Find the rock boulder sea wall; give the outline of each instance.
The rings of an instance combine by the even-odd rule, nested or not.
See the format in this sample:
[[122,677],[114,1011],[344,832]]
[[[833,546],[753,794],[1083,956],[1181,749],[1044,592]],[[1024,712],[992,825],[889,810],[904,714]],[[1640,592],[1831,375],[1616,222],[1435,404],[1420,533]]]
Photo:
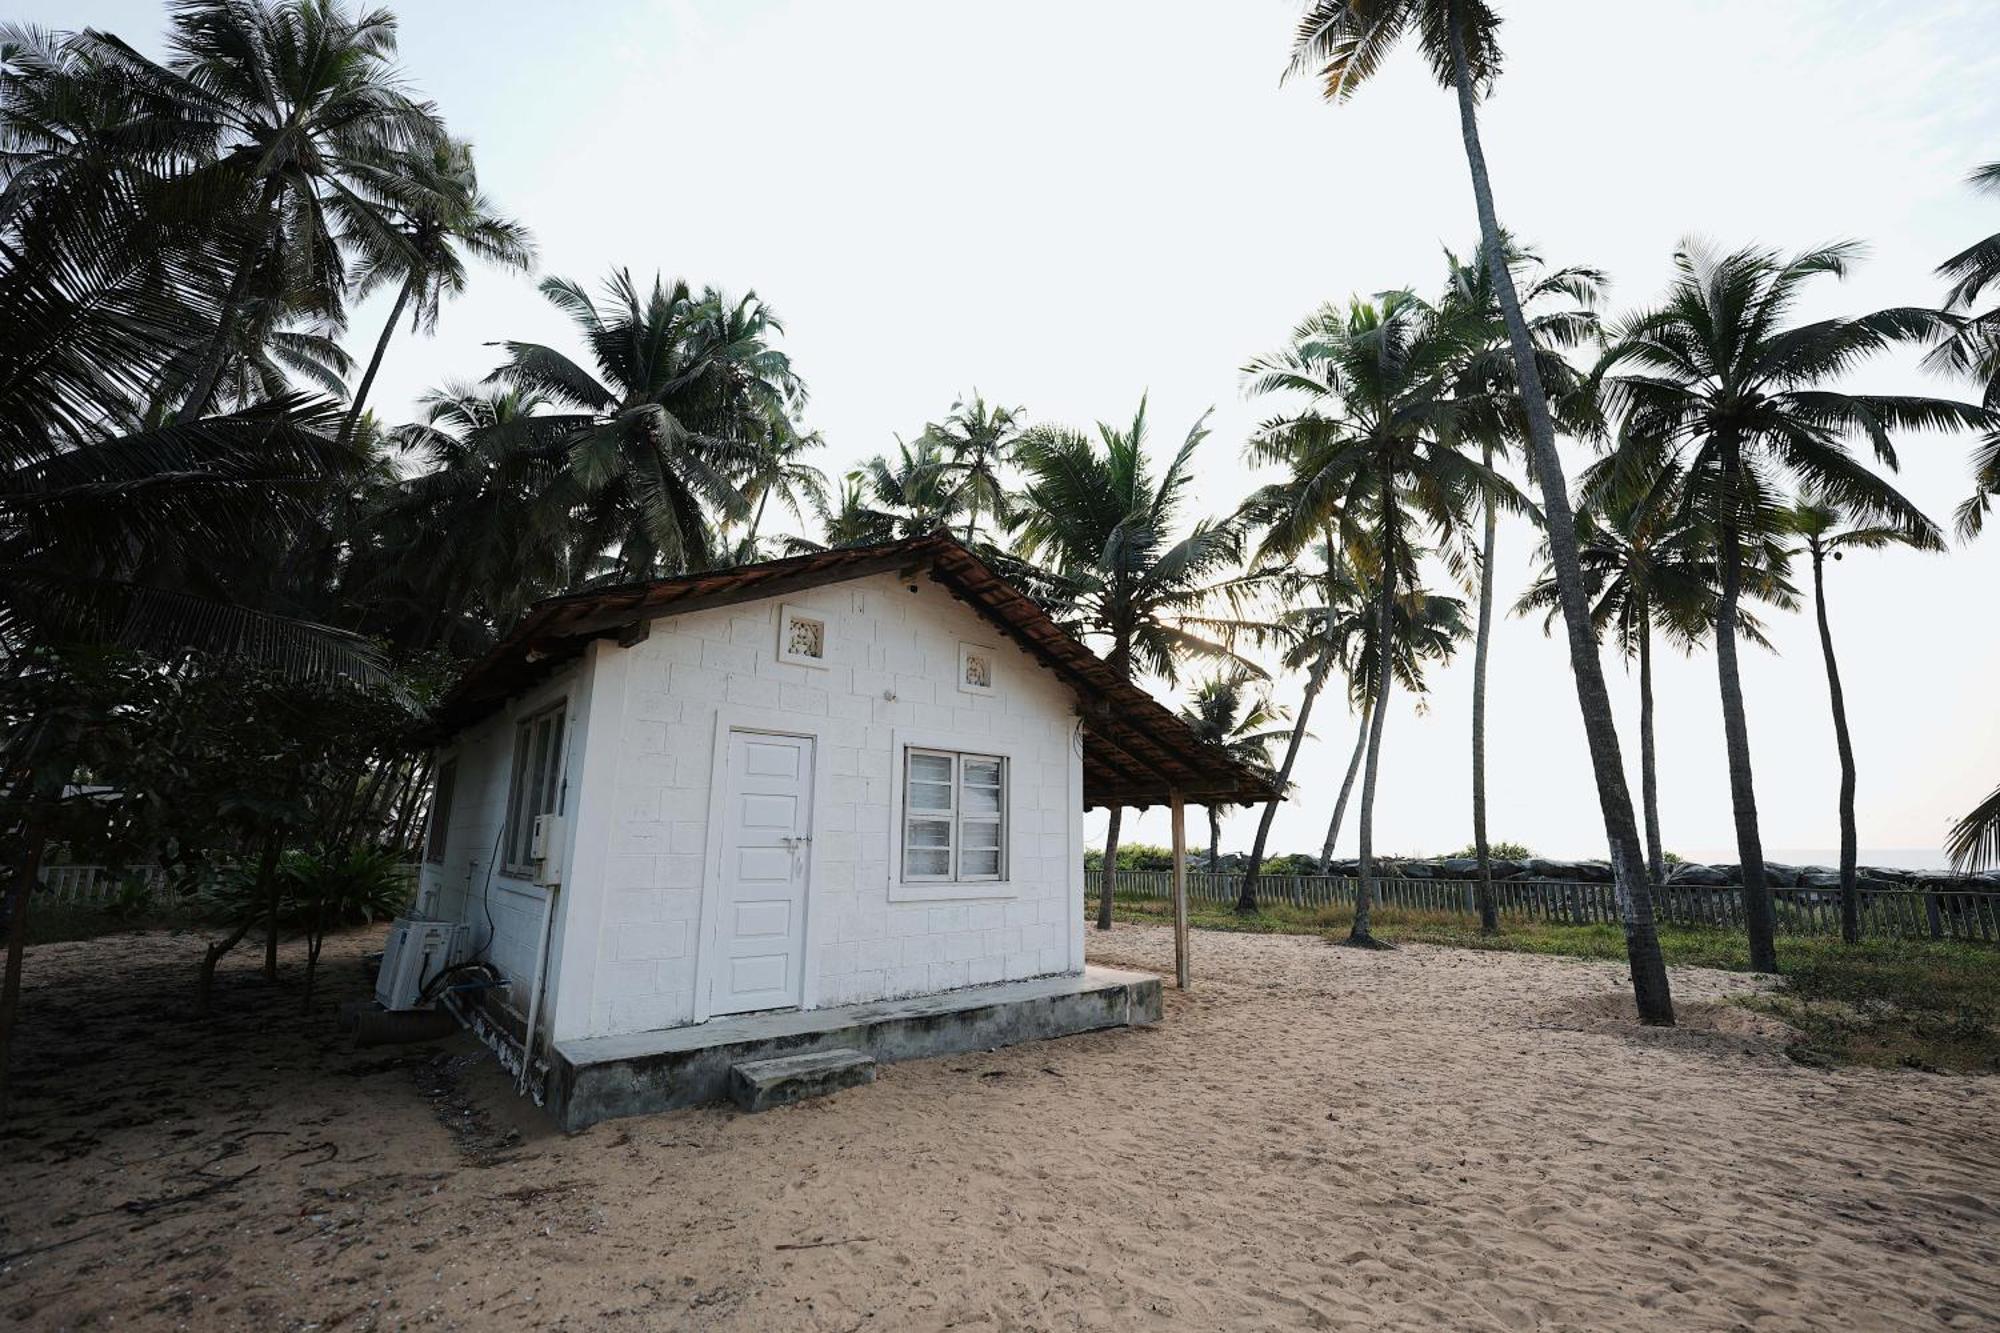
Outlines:
[[[1531,858],[1492,858],[1493,875],[1500,880],[1530,879],[1610,884],[1614,877],[1608,861]],[[1886,867],[1864,866],[1858,868],[1860,887],[1880,891],[1901,888],[1946,887],[1959,889],[2000,891],[2000,871],[1959,876],[1943,870],[1917,871]],[[1378,873],[1394,877],[1425,879],[1477,879],[1478,865],[1472,857],[1378,861]],[[1766,862],[1766,880],[1772,888],[1839,888],[1840,876],[1837,868]],[[1721,887],[1741,884],[1741,865],[1680,862],[1668,866],[1668,884]],[[1332,861],[1327,872],[1341,877],[1359,874],[1358,860],[1350,859]]]

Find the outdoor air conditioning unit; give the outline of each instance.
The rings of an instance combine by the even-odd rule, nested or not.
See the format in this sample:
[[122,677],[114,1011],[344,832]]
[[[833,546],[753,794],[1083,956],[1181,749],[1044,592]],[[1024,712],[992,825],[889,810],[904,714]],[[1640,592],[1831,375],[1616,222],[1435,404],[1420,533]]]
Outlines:
[[529,857],[534,866],[534,882],[540,885],[554,886],[562,884],[562,857],[565,839],[563,816],[552,814],[536,816],[531,831]]
[[417,1008],[422,988],[459,960],[468,934],[466,926],[454,922],[416,918],[400,918],[390,928],[376,985],[376,1001],[385,1009],[395,1011]]

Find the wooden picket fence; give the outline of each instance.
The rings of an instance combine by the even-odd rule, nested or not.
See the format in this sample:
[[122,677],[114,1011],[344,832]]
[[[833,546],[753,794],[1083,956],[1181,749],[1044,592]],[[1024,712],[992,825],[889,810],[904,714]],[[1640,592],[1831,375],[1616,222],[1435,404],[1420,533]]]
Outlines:
[[91,906],[107,904],[116,900],[128,883],[138,883],[161,906],[170,906],[195,888],[171,876],[166,868],[157,865],[118,868],[89,864],[49,864],[41,866],[39,879],[45,902],[66,905]]
[[[1863,886],[1860,893],[1860,921],[1864,935],[2000,942],[2000,891],[1943,887],[1886,889]],[[1620,922],[1612,884],[1553,880],[1513,879],[1494,881],[1496,905],[1503,917],[1570,925]],[[1741,887],[1668,884],[1653,886],[1655,918],[1669,924],[1742,930],[1745,920]],[[1476,919],[1476,881],[1454,879],[1379,877],[1374,900],[1379,907]],[[1838,888],[1773,888],[1778,929],[1789,934],[1837,935],[1841,926]],[[1305,909],[1354,903],[1360,882],[1354,877],[1266,875],[1259,880],[1259,899]],[[1241,876],[1190,872],[1187,877],[1190,901],[1233,904],[1240,894]],[[1118,871],[1114,891],[1125,897],[1167,899],[1172,895],[1170,871]],[[1095,873],[1086,875],[1087,896],[1098,889]]]

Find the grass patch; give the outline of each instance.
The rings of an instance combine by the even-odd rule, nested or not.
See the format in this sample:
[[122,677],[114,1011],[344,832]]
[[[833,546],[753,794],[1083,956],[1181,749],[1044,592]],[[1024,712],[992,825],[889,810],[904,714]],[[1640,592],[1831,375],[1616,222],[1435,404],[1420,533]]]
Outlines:
[[[2000,951],[1988,945],[1928,940],[1868,940],[1850,947],[1829,936],[1779,936],[1782,990],[1743,1002],[1781,1018],[1805,1034],[1792,1055],[1809,1064],[1848,1063],[1963,1073],[2000,1073]],[[1373,913],[1373,934],[1392,942],[1624,961],[1623,930],[1610,924],[1571,926],[1503,918],[1501,935],[1485,936],[1460,915],[1379,908]],[[1271,902],[1247,918],[1218,903],[1190,903],[1190,925],[1203,929],[1343,937],[1352,926],[1352,908],[1342,905],[1306,908]],[[1667,963],[1747,972],[1749,965],[1746,937],[1713,928],[1663,926],[1659,934]],[[1161,924],[1171,920],[1171,904],[1156,899],[1120,898],[1113,904],[1116,919]]]

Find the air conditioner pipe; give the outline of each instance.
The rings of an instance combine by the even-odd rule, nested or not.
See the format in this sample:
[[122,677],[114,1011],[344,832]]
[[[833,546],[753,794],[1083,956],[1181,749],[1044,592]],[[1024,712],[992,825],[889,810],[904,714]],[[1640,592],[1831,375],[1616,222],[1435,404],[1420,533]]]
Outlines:
[[523,1038],[521,1067],[516,1084],[517,1093],[527,1095],[533,1069],[538,1017],[541,1004],[548,949],[552,930],[553,906],[558,889],[552,882],[547,888],[538,939],[536,962]]

